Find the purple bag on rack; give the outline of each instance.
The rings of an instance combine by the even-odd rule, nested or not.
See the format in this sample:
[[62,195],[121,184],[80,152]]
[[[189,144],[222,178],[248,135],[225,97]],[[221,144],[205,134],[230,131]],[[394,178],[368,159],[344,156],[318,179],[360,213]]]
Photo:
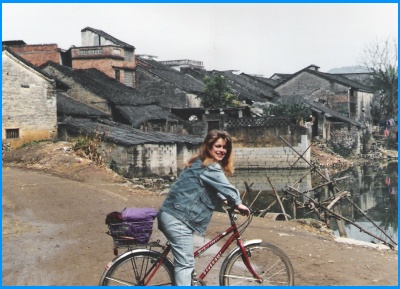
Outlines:
[[155,219],[157,215],[157,211],[153,208],[125,208],[121,213],[123,221],[128,222],[148,221],[152,221],[151,222]]
[[126,226],[125,236],[129,236],[134,237],[136,243],[143,244],[148,242],[152,233],[153,222],[157,215],[157,211],[152,208],[125,208],[121,213],[123,221]]

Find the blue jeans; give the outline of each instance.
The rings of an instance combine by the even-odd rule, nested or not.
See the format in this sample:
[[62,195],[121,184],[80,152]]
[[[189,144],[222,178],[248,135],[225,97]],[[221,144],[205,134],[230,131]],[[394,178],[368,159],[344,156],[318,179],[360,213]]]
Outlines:
[[193,235],[194,231],[185,224],[181,220],[177,219],[169,214],[161,211],[158,216],[158,227],[164,234],[171,245],[172,251],[174,258],[174,264],[175,286],[191,286],[192,273],[194,269],[194,240]]

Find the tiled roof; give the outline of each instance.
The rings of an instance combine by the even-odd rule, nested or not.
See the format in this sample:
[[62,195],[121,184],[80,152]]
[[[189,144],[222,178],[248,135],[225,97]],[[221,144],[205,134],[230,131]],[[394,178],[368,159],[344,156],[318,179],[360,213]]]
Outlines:
[[244,75],[250,78],[253,78],[258,80],[272,87],[275,87],[279,82],[279,81],[272,79],[264,77],[251,75],[244,73],[241,74]]
[[[275,98],[276,94],[274,90],[271,86],[249,77],[247,75],[243,74],[238,75],[233,73],[229,71],[225,72],[223,72],[223,75],[228,78],[235,82],[236,84],[245,89],[251,94],[252,94],[260,98],[260,101]],[[254,99],[252,99],[256,101],[258,100]]]
[[155,104],[156,101],[148,97],[144,97],[136,93],[134,89],[125,85],[114,79],[109,77],[97,69],[80,69],[72,70],[71,68],[57,64],[53,62],[48,62],[40,67],[52,66],[66,76],[71,78],[78,83],[92,92],[116,105],[144,105]]
[[144,122],[153,120],[159,120],[178,123],[179,121],[178,117],[156,105],[140,106],[121,106],[117,105],[116,108],[132,126],[137,128]]
[[61,92],[57,92],[57,114],[63,114],[67,116],[84,117],[107,117],[111,116],[99,110],[84,103],[80,102]]
[[325,73],[311,69],[305,68],[293,74],[288,78],[278,84],[277,87],[278,87],[284,84],[298,75],[304,72],[310,73],[327,80],[360,90],[363,91],[367,92],[371,92],[370,88],[357,82],[351,80],[343,76],[337,74],[333,74]]
[[334,81],[348,86],[360,90],[368,92],[372,92],[370,88],[362,84],[349,79],[341,75],[337,74],[333,74],[325,73],[317,71],[312,71],[318,74],[323,75],[327,78],[328,78]]
[[295,96],[284,96],[279,99],[279,103],[284,104],[290,105],[297,104],[303,104],[306,106],[310,107],[311,110],[316,112],[319,113],[323,112],[327,118],[332,118],[361,127],[364,127],[364,125],[353,119],[343,115],[342,114],[327,107],[323,104],[315,101],[312,99],[308,99],[308,97],[300,97],[297,95]]
[[325,116],[329,118],[332,118],[337,119],[341,121],[355,125],[359,127],[363,128],[366,126],[361,123],[353,119],[343,115],[333,110],[326,107],[322,104],[317,102],[311,101],[307,102],[309,103],[305,103],[310,106],[310,109],[319,113],[324,111]]
[[139,61],[137,69],[141,68],[162,79],[177,86],[179,88],[185,91],[190,92],[198,93],[203,91],[205,86],[204,83],[188,75],[176,70],[169,67],[154,60],[140,59],[140,61],[149,65],[143,65]]
[[[275,94],[273,90],[269,87],[264,90],[260,90],[259,87],[250,82],[250,80],[246,82],[246,80],[244,76],[241,77],[241,79],[237,79],[235,74],[234,76],[232,72],[223,72],[215,70],[211,71],[200,70],[188,68],[183,70],[185,74],[186,73],[191,75],[200,81],[204,81],[204,77],[213,77],[217,75],[222,75],[228,80],[227,84],[230,89],[232,93],[237,94],[240,101],[246,101],[250,100],[256,102],[265,102],[270,97],[263,95],[258,94],[260,93],[271,92]],[[259,85],[265,87],[267,85]]]
[[8,41],[2,41],[2,45],[5,46],[3,45],[10,46],[22,46],[27,44],[22,40],[10,40]]
[[87,30],[89,30],[103,37],[116,44],[117,45],[127,48],[135,49],[135,47],[116,38],[101,30],[96,29],[89,27],[87,27],[81,30],[81,32],[83,32]]
[[[251,96],[252,95],[249,95],[247,90],[244,89],[239,86],[234,82],[228,79],[228,83],[227,84],[232,94],[238,95],[238,98],[240,101],[253,100]],[[211,78],[217,75],[222,74],[218,71],[210,71],[187,68],[188,69],[184,69],[184,73],[188,74],[197,79],[200,81],[204,81],[205,76],[206,77],[211,77]]]
[[275,73],[270,77],[272,80],[272,77],[276,76],[281,79],[284,80],[285,80],[291,76],[292,74],[279,73]]
[[102,120],[95,122],[87,119],[71,118],[67,118],[66,123],[67,129],[77,133],[79,132],[85,134],[100,134],[104,136],[105,140],[125,146],[148,144],[182,144],[199,145],[203,142],[202,138],[186,135],[166,133],[156,132],[145,132],[131,127],[127,125],[124,125],[110,121]]

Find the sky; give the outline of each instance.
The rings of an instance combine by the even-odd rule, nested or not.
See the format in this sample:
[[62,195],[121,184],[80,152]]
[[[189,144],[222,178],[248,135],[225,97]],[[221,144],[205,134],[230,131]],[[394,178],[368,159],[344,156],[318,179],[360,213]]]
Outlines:
[[361,64],[360,59],[364,48],[372,42],[393,38],[398,41],[398,3],[317,3],[313,4],[297,3],[265,3],[257,4],[235,3],[185,3],[181,4],[167,3],[27,3],[2,3],[2,40],[22,40],[28,44],[45,44],[56,43],[59,48],[67,50],[72,46],[81,46],[81,30],[86,27],[102,30],[110,35],[135,47],[135,53],[157,56],[157,61],[187,59],[201,61],[207,70],[231,70],[270,77],[275,73],[294,73],[312,64],[319,66],[321,71],[326,72],[332,69]]

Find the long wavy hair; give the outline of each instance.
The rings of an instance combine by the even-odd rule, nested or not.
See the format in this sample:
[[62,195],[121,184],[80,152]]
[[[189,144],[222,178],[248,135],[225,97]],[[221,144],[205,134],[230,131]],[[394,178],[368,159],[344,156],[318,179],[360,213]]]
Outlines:
[[215,162],[215,160],[212,156],[210,151],[215,143],[220,139],[226,140],[226,153],[223,159],[219,162],[225,174],[229,176],[233,175],[234,171],[234,163],[232,151],[232,141],[230,135],[226,131],[210,130],[206,136],[201,146],[198,154],[194,156],[186,162],[185,166],[187,167],[191,165],[196,159],[201,159],[204,167],[209,165],[211,163]]

